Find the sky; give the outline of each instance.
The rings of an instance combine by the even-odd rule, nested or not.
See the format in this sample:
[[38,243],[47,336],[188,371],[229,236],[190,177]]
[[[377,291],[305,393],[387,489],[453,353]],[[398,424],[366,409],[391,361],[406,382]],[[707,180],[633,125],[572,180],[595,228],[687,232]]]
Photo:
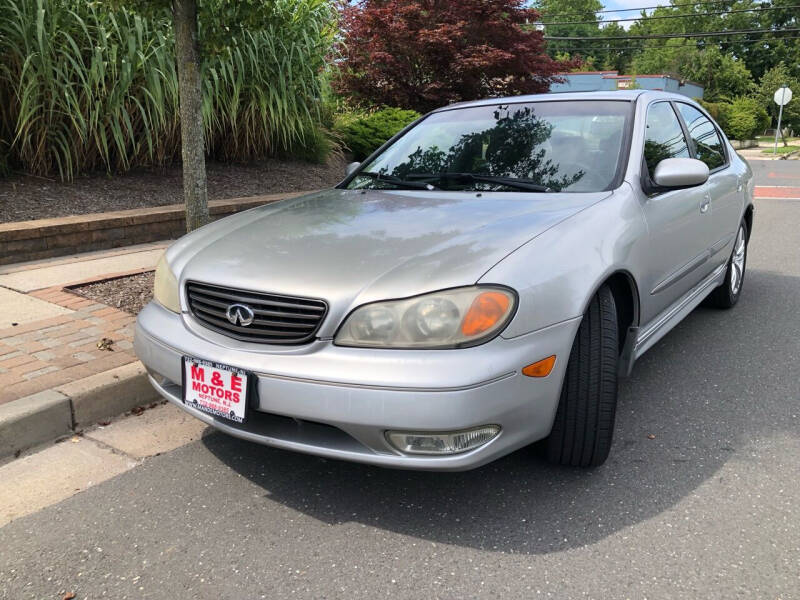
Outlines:
[[[667,0],[658,0],[654,1],[646,0],[601,0],[605,6],[606,10],[624,9],[645,6],[654,6],[659,4],[668,5],[671,3]],[[604,20],[609,20],[621,18],[633,18],[639,16],[639,11],[627,11],[618,13],[604,13],[602,16]],[[633,22],[625,22],[619,24],[627,30]],[[653,11],[647,11],[648,13]]]

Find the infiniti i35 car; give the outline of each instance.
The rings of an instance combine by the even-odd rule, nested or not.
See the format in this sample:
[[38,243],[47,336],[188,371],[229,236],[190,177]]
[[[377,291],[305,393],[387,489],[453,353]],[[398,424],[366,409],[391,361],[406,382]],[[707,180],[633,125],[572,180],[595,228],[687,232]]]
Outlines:
[[618,379],[630,374],[634,362],[701,302],[721,308],[733,308],[742,293],[748,242],[753,226],[752,173],[705,110],[687,97],[658,92],[619,92],[527,96],[462,103],[436,110],[410,125],[359,165],[350,165],[346,178],[335,188],[259,207],[218,221],[181,238],[168,249],[156,269],[154,299],[137,317],[135,348],[161,395],[197,418],[233,436],[284,449],[390,467],[438,470],[472,469],[538,440],[553,463],[591,467],[605,462],[612,444]]

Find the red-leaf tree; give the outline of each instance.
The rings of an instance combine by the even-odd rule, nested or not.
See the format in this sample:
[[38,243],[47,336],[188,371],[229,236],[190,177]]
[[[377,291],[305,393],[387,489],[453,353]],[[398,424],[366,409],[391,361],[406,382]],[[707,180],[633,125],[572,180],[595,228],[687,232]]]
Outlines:
[[571,65],[551,59],[545,52],[543,34],[527,24],[538,20],[538,12],[525,6],[525,0],[362,0],[344,6],[342,18],[343,33],[339,76],[337,82],[338,90],[356,102],[409,108],[424,112],[453,102],[493,96],[546,92],[559,71],[568,70]]

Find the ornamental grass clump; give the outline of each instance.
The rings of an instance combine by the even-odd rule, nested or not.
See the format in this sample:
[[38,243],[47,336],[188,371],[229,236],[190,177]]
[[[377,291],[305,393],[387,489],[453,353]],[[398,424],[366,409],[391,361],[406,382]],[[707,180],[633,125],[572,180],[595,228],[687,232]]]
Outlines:
[[[179,102],[171,16],[167,9],[136,13],[136,4],[61,0],[0,0],[0,146],[5,152],[5,160],[15,168],[32,174],[70,179],[77,174],[97,170],[120,172],[139,166],[164,165],[180,157]],[[203,114],[208,155],[225,160],[246,160],[271,154],[320,159],[331,146],[330,137],[325,131],[324,99],[328,93],[327,62],[335,31],[335,11],[327,0],[276,0],[258,28],[232,28],[214,21],[225,17],[200,3],[202,33],[229,30],[231,34],[203,43]]]

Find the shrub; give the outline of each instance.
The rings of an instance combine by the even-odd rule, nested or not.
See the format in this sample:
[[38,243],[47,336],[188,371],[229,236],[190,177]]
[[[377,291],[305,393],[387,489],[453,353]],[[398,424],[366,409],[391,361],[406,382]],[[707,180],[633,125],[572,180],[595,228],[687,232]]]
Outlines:
[[729,137],[738,140],[745,140],[752,139],[763,132],[769,126],[769,117],[765,108],[754,98],[746,97],[735,98],[727,107],[725,119],[726,123],[724,130]]
[[742,96],[730,101],[724,101],[713,103],[700,100],[701,104],[717,122],[729,138],[737,140],[745,140],[752,139],[764,131],[769,125],[769,116],[766,110],[756,98]]
[[800,132],[800,100],[798,96],[800,92],[800,78],[793,76],[797,71],[782,61],[764,73],[755,96],[768,110],[771,117],[771,127],[777,127],[777,119],[781,108],[773,100],[773,95],[781,86],[786,85],[794,92],[794,98],[783,107],[781,129],[793,129]]
[[722,128],[726,129],[723,127],[724,113],[727,103],[721,102],[710,102],[703,99],[695,99]]
[[[0,0],[0,142],[8,144],[9,160],[25,171],[39,175],[59,174],[64,180],[90,170],[124,171],[136,166],[164,164],[180,157],[178,94],[172,22],[168,8],[136,13],[136,2],[88,2],[84,0]],[[244,160],[259,156],[284,154],[318,159],[330,146],[330,139],[320,127],[323,118],[322,101],[328,89],[326,64],[335,31],[335,12],[329,0],[277,0],[264,5],[265,15],[257,28],[232,26],[223,43],[212,35],[213,44],[204,43],[203,84],[203,111],[208,155],[225,160]],[[222,29],[229,24],[212,22],[223,18],[210,9],[216,0],[200,0],[200,35]]]
[[366,116],[346,115],[341,119],[337,129],[341,134],[344,143],[353,153],[355,160],[363,160],[384,143],[407,125],[421,116],[417,111],[395,108],[384,108]]
[[735,108],[731,106],[728,112],[728,117],[726,120],[726,126],[724,130],[729,137],[736,140],[744,140],[751,139],[757,128],[757,124],[755,114],[751,111],[745,110],[741,108]]
[[410,0],[363,0],[358,2],[343,2],[341,50],[342,58],[337,64],[339,68],[338,89],[353,101],[373,105],[403,106],[423,112],[457,101],[493,96],[546,92],[557,73],[568,69],[574,64],[555,61],[547,55],[542,31],[530,25],[539,20],[539,14],[523,0],[465,0],[441,2]]

